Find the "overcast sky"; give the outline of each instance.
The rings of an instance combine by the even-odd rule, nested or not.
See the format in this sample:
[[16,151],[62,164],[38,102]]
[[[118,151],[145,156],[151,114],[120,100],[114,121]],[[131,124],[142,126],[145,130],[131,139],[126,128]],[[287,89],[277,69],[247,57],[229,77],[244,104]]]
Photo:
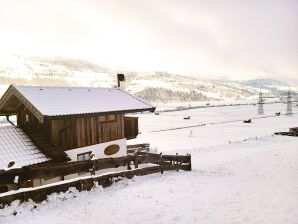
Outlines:
[[16,53],[35,55],[68,56],[90,60],[104,66],[120,69],[133,69],[146,71],[161,70],[189,75],[199,76],[228,77],[238,79],[245,79],[259,77],[298,79],[298,0],[116,0],[84,0],[80,1],[52,0],[45,1],[39,0],[0,0],[0,43],[1,55]]

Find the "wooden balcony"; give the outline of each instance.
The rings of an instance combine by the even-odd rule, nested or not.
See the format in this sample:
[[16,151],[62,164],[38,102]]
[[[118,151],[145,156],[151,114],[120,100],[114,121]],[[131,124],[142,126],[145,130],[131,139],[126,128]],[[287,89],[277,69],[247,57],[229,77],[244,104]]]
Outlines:
[[138,128],[138,117],[124,117],[125,134],[125,138],[128,139],[132,139],[137,137],[139,131]]

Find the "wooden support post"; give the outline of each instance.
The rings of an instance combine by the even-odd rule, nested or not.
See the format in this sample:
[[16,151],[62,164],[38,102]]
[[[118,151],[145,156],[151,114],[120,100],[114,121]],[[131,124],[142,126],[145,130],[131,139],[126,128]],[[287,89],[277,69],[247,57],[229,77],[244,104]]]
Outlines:
[[127,169],[130,170],[131,170],[130,161],[128,161],[127,164]]
[[158,159],[157,158],[157,163],[161,164],[162,162],[162,153],[160,153]]
[[28,202],[28,196],[26,192],[23,192],[23,201]]
[[97,181],[96,180],[92,178],[93,186],[94,189],[97,185]]
[[[177,161],[176,159],[176,164],[174,165],[178,165],[178,153],[176,153]],[[179,168],[177,168],[177,173],[179,170]]]
[[83,180],[80,180],[78,184],[80,184],[78,186],[78,190],[81,191],[85,190],[84,189],[84,185]]
[[191,159],[191,155],[190,154],[186,154],[189,156],[189,171],[193,170],[192,169]]
[[134,154],[134,164],[136,170],[138,167],[138,152],[137,150]]

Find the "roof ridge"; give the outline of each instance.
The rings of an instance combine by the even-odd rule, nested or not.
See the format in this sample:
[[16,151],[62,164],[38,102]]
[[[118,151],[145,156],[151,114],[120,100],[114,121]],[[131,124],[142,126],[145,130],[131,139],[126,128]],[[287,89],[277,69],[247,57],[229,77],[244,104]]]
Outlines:
[[14,87],[18,87],[23,88],[21,87],[28,88],[45,88],[60,89],[58,88],[63,89],[73,89],[71,88],[76,89],[118,89],[114,87],[90,87],[86,86],[88,87],[80,86],[50,86],[34,85],[13,85]]
[[13,90],[17,91],[18,92],[14,92],[15,97],[16,97],[31,111],[38,119],[39,120],[43,123],[43,120],[44,116],[38,108],[22,93],[21,92],[18,87],[13,84],[11,85]]
[[60,116],[86,114],[118,113],[128,113],[146,111],[150,111],[152,112],[157,108],[150,103],[120,88],[76,87],[54,87],[32,86],[19,86],[11,85],[0,100],[0,112],[4,114],[7,113],[16,114],[16,106],[9,109],[4,108],[8,100],[13,96],[14,96],[30,110],[38,119],[42,124],[45,117]]

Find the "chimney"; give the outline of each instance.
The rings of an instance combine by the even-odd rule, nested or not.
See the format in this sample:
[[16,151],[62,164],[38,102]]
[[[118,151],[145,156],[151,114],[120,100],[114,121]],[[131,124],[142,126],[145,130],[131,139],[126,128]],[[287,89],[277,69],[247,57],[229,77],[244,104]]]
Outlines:
[[125,81],[125,77],[124,74],[117,74],[117,80],[119,89],[120,87],[120,81]]

